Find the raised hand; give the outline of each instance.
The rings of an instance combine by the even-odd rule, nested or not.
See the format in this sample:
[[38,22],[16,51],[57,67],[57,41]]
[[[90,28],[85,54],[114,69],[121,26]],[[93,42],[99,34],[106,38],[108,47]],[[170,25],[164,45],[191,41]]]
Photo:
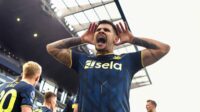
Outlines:
[[126,43],[131,43],[132,42],[134,38],[133,34],[129,31],[128,26],[124,21],[124,27],[120,21],[117,25],[116,23],[117,33],[118,31],[118,36],[120,40],[120,42],[116,42],[115,45],[120,45]]
[[97,27],[96,23],[91,23],[88,29],[81,37],[81,38],[82,43],[85,43],[94,44],[94,34]]

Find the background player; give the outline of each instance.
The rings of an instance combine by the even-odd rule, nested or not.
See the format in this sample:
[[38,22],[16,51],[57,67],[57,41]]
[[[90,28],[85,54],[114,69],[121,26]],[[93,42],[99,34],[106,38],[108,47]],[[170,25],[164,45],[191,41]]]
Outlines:
[[32,112],[33,98],[34,100],[35,95],[35,91],[34,87],[38,82],[39,81],[42,70],[41,66],[37,63],[32,61],[29,61],[24,64],[23,63],[22,77],[21,81],[17,82],[15,81],[12,83],[10,83],[2,88],[1,87],[0,94],[0,112]]

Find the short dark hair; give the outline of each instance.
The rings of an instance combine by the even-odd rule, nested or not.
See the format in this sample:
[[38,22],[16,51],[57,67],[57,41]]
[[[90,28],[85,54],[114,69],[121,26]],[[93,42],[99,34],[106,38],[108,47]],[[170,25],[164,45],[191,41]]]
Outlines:
[[149,100],[151,99],[147,100],[147,102],[149,102],[155,106],[156,107],[157,107],[157,103],[153,100]]
[[50,99],[53,97],[57,97],[57,95],[55,93],[51,92],[46,92],[44,96],[44,101],[46,102],[50,102]]
[[111,25],[114,30],[117,36],[118,34],[116,26],[110,21],[108,20],[102,20],[98,22],[97,26],[99,26],[101,24],[107,24]]

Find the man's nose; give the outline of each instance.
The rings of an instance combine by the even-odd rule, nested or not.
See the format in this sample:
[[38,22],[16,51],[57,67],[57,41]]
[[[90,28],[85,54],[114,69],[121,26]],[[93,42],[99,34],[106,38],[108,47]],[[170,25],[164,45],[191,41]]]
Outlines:
[[102,28],[99,32],[99,34],[104,34],[105,32]]
[[100,32],[105,32],[104,28],[100,29],[99,33]]

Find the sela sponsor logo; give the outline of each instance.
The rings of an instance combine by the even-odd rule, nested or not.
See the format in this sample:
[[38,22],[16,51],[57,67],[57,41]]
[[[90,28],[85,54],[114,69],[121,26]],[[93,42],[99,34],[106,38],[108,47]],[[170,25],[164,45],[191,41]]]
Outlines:
[[93,68],[100,69],[113,69],[121,71],[122,69],[122,64],[120,63],[114,63],[114,61],[110,61],[109,63],[107,62],[105,63],[99,62],[92,60],[87,60],[85,64],[84,69],[89,69]]

